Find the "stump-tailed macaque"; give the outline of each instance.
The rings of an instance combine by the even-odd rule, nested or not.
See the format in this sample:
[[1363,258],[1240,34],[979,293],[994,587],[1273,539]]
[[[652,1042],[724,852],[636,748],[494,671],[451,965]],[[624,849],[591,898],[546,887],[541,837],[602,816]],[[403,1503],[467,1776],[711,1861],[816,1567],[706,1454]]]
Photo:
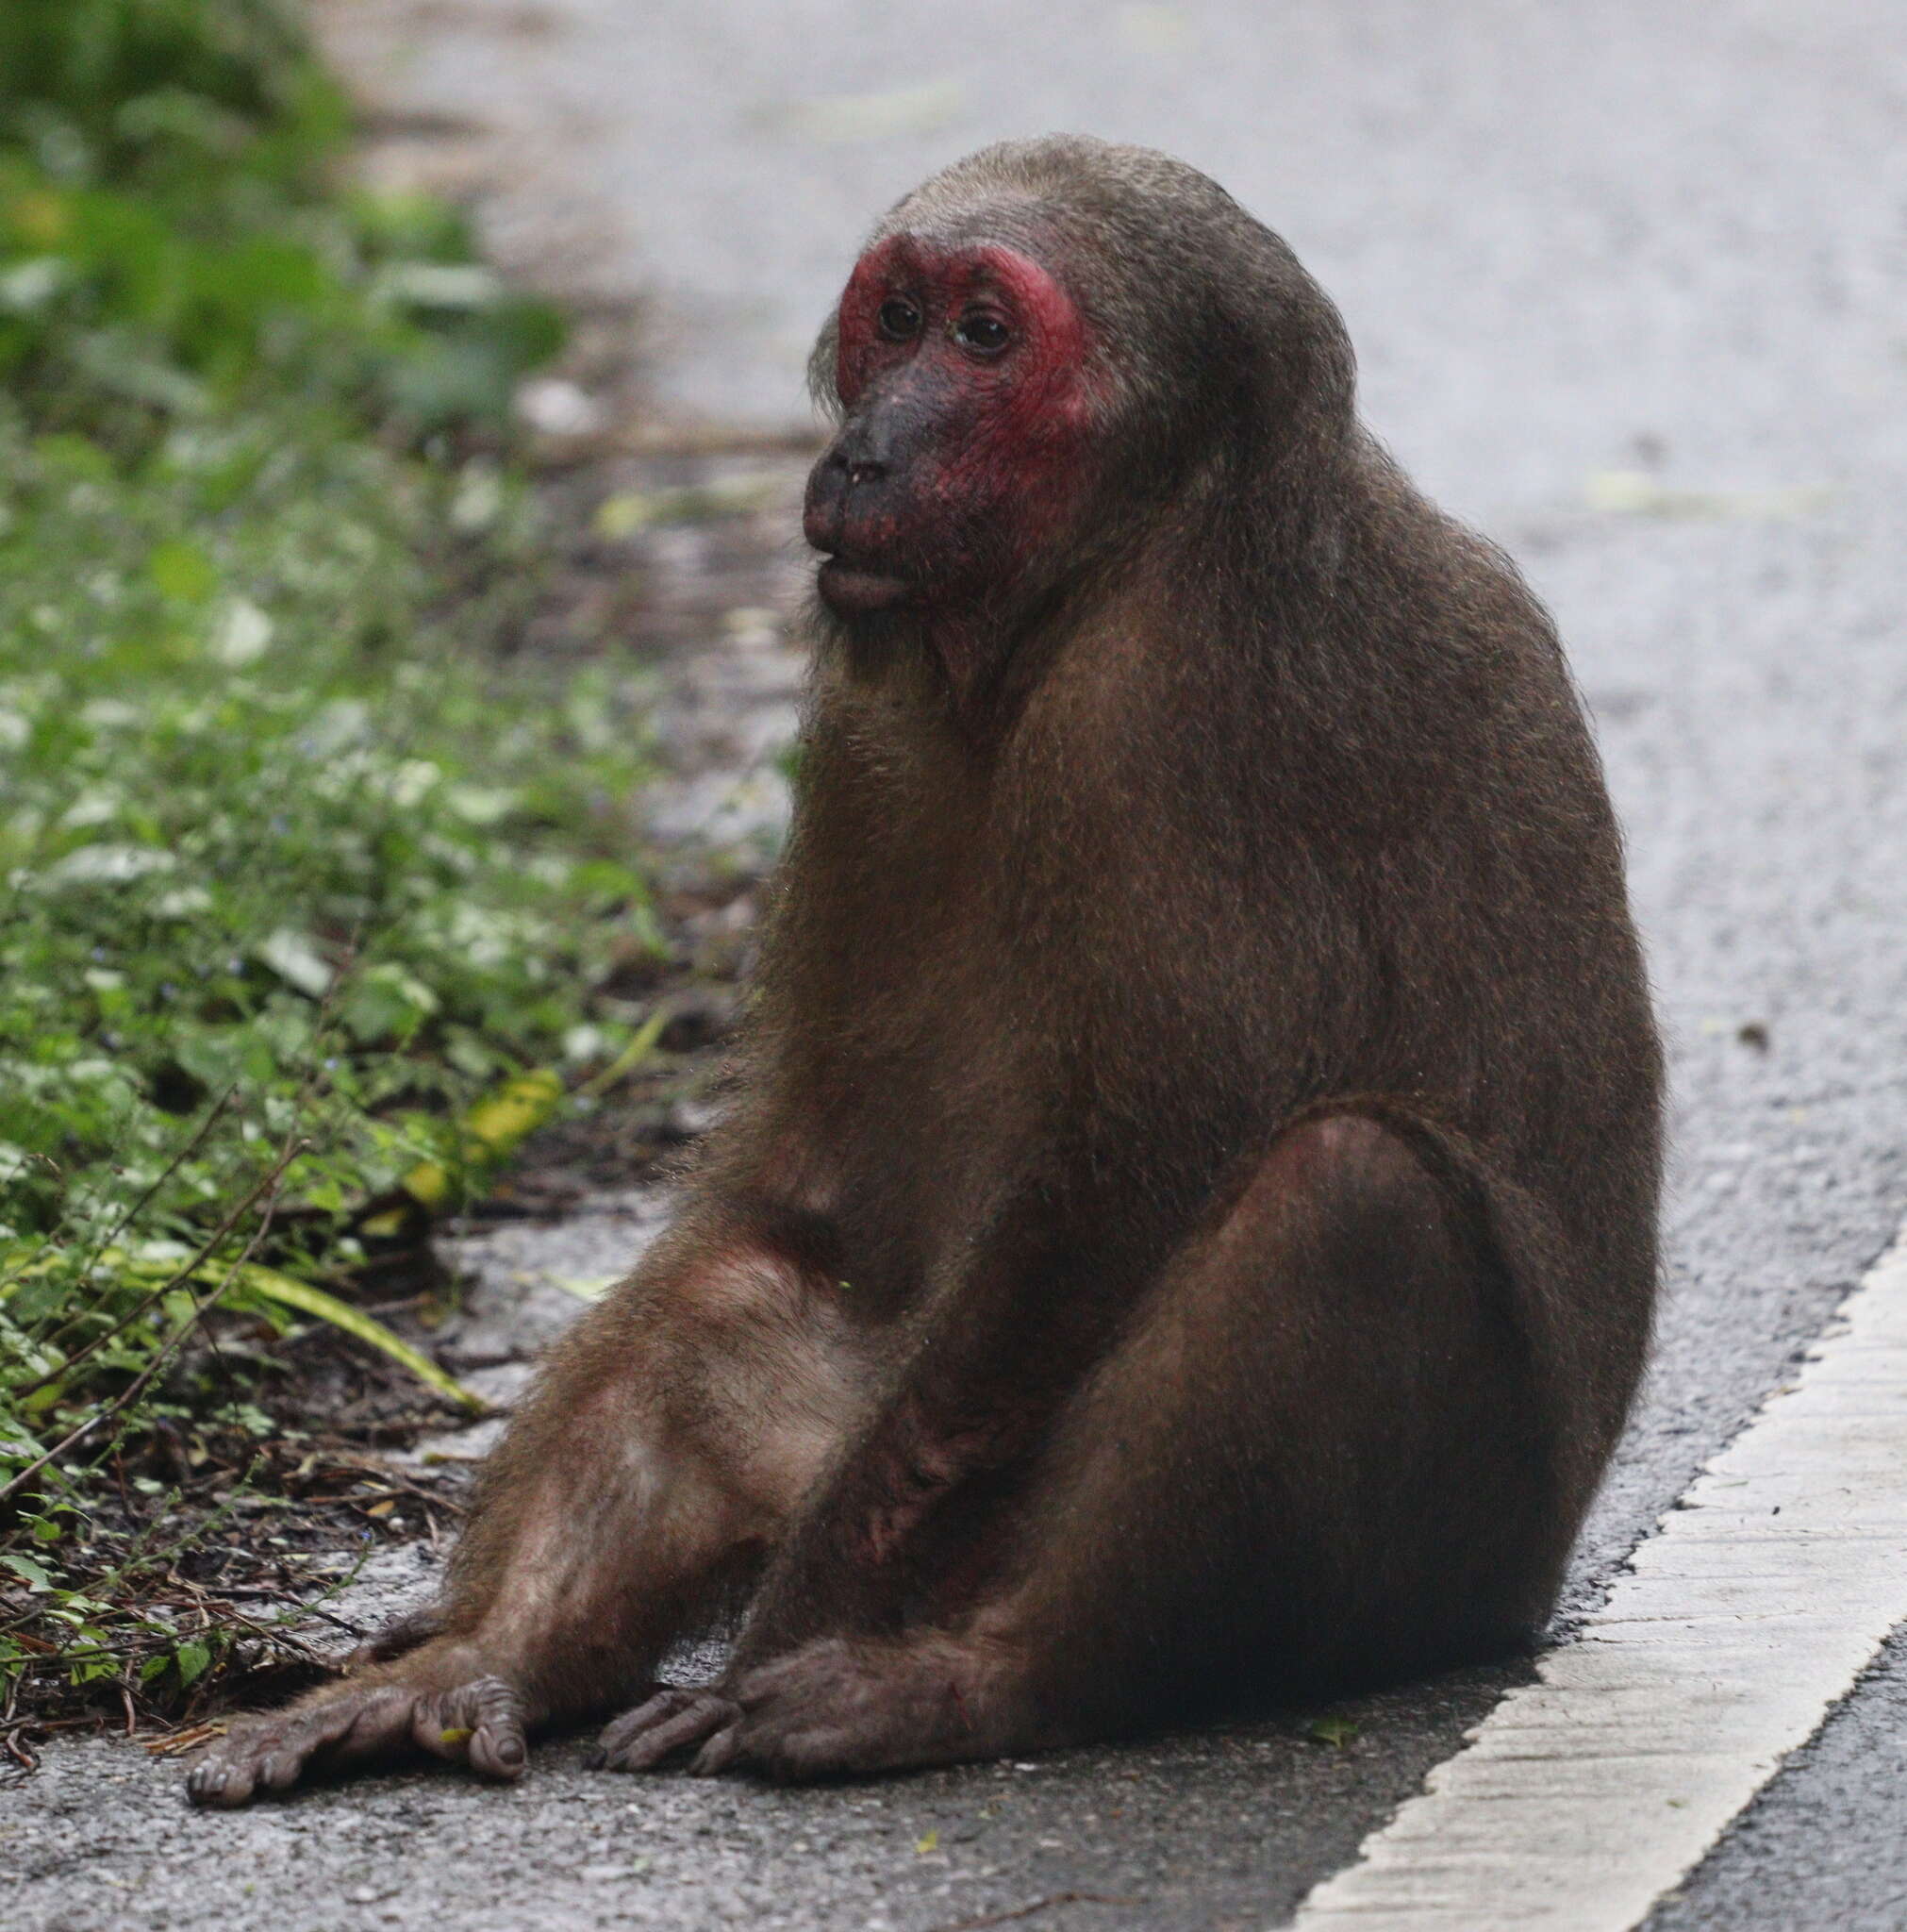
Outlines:
[[[392,1631],[354,1677],[235,1730],[191,1779],[200,1804],[234,1806],[316,1771],[421,1750],[514,1778],[534,1731],[611,1712],[599,1762],[803,1778],[1020,1753],[1501,1655],[1539,1629],[1644,1361],[1654,1280],[1660,1063],[1609,802],[1551,624],[1503,557],[1423,499],[1359,425],[1341,320],[1285,244],[1194,169],[1147,151],[1062,137],[993,147],[931,179],[881,222],[816,350],[815,385],[840,425],[809,480],[804,529],[821,558],[798,803],[729,1113],[705,1148],[672,1232],[563,1340],[488,1467],[439,1609]],[[726,1674],[706,1690],[651,1683],[666,1650],[745,1605]]]

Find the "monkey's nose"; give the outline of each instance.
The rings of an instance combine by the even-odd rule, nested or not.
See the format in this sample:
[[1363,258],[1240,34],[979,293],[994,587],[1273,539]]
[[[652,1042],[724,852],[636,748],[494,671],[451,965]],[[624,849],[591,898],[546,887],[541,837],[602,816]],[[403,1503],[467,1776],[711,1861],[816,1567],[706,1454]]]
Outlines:
[[876,483],[886,478],[891,467],[884,455],[872,454],[863,448],[836,448],[825,459],[825,467],[843,479],[848,488]]

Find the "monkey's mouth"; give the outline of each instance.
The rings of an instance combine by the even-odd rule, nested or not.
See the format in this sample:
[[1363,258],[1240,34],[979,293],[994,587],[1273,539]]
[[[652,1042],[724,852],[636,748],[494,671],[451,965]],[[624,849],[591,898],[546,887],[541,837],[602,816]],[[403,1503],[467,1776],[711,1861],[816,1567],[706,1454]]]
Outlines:
[[818,572],[817,585],[824,603],[838,615],[853,615],[886,610],[906,599],[912,587],[905,578],[871,568],[839,555],[826,556]]

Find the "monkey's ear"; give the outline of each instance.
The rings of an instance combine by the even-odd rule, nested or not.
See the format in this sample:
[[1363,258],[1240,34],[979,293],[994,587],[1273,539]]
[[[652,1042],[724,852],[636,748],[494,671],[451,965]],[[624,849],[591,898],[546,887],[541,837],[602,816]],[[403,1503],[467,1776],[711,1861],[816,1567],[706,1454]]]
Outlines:
[[806,377],[808,391],[815,407],[831,420],[838,423],[843,413],[837,385],[838,315],[831,313],[821,327],[808,360]]

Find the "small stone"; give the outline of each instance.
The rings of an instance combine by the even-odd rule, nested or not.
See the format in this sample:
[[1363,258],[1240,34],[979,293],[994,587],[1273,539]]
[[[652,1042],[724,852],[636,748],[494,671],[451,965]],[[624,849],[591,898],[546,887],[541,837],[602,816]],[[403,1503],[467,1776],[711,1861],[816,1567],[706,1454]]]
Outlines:
[[556,377],[541,377],[523,383],[517,392],[516,406],[519,415],[538,433],[557,437],[585,437],[598,432],[603,425],[604,412],[600,405],[574,382]]

